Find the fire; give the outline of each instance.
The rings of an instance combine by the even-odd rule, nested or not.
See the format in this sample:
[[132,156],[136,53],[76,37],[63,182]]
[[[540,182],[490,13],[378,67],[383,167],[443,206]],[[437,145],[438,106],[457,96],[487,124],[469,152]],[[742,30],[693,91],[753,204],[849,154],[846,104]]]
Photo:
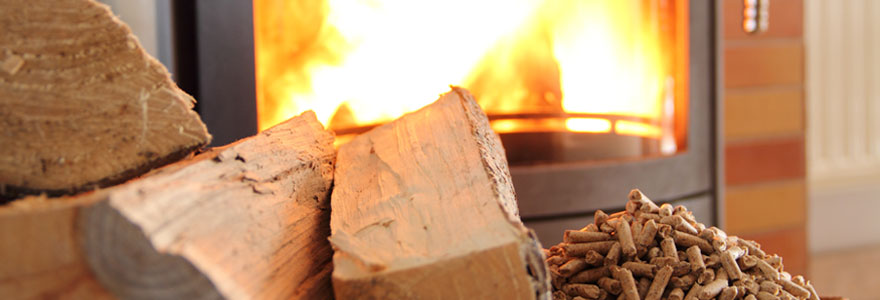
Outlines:
[[683,72],[677,60],[681,57],[681,31],[674,16],[684,11],[680,0],[610,1],[570,0],[518,0],[496,1],[311,0],[299,1],[258,0],[254,4],[259,126],[262,130],[306,110],[314,110],[322,122],[334,129],[355,128],[383,123],[428,104],[452,85],[461,85],[471,90],[492,120],[493,129],[500,132],[542,131],[609,132],[655,138],[675,133],[674,102],[682,102]]

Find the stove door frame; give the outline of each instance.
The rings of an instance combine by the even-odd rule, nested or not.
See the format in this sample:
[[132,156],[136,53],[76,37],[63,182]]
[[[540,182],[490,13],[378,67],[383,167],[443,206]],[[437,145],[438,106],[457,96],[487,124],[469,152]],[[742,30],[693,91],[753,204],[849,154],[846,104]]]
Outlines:
[[[591,213],[597,209],[622,209],[628,192],[631,188],[638,188],[657,202],[670,202],[678,200],[712,195],[716,185],[716,119],[716,79],[714,1],[691,0],[689,4],[689,74],[688,149],[675,155],[654,157],[632,160],[620,160],[512,167],[511,172],[520,204],[523,219],[535,219]],[[552,196],[548,198],[548,191],[552,191]],[[591,201],[583,201],[587,197]]]
[[[510,167],[519,202],[520,214],[527,225],[546,227],[548,232],[561,232],[562,227],[587,222],[596,209],[618,210],[623,208],[628,190],[638,188],[658,202],[685,203],[706,224],[717,224],[721,217],[721,163],[722,151],[719,131],[720,101],[717,85],[720,78],[717,65],[721,57],[717,45],[717,24],[721,23],[716,1],[688,0],[689,22],[689,96],[688,149],[676,155],[655,157],[643,159],[522,166]],[[175,20],[180,23],[190,22],[197,39],[195,49],[178,49],[177,54],[195,54],[196,70],[180,70],[179,74],[196,77],[188,79],[197,83],[195,97],[200,100],[199,111],[215,138],[215,144],[224,144],[256,133],[256,97],[254,70],[253,15],[252,2],[236,0],[196,0],[193,21]],[[177,39],[180,46],[180,37],[189,37],[178,30]]]

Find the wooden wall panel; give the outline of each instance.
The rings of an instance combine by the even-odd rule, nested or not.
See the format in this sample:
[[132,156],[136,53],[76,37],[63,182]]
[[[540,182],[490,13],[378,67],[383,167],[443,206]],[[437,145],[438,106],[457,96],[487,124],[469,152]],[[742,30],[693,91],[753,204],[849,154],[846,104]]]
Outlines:
[[764,43],[733,45],[726,46],[724,51],[725,59],[725,88],[733,88],[778,85],[795,85],[802,84],[804,76],[803,59],[803,44],[799,41],[783,42],[769,41]]
[[804,226],[806,219],[805,186],[802,178],[797,180],[731,187],[726,190],[726,202],[725,209],[727,213],[726,226],[728,233],[738,235],[765,231],[769,228],[781,228],[797,226]]
[[759,34],[751,34],[745,33],[742,29],[742,24],[743,0],[723,0],[722,2],[724,15],[722,28],[725,39],[730,41],[737,40],[757,40],[787,38],[800,38],[803,34],[803,25],[804,17],[803,13],[798,13],[804,11],[803,1],[799,0],[775,0],[771,1],[770,10],[770,25],[768,30]]
[[785,270],[793,275],[803,275],[808,278],[807,269],[807,253],[802,245],[806,244],[806,231],[804,226],[794,226],[796,227],[785,228],[757,234],[740,235],[741,237],[759,242],[764,250],[768,253],[774,253],[782,257]]
[[730,142],[745,139],[750,139],[797,135],[804,131],[804,97],[802,89],[798,87],[766,88],[728,91],[725,96],[724,109],[724,138]]
[[725,181],[728,186],[766,182],[778,180],[786,180],[804,178],[805,174],[805,150],[804,141],[801,136],[791,138],[762,140],[745,143],[728,144],[725,149]]
[[804,131],[806,125],[804,106],[805,48],[803,39],[804,29],[804,0],[770,0],[769,30],[758,34],[748,34],[742,31],[743,0],[722,0],[722,43],[724,76],[723,93],[725,153],[725,230],[761,242],[768,251],[777,253],[784,258],[787,271],[797,274],[807,271],[805,174],[806,166]]

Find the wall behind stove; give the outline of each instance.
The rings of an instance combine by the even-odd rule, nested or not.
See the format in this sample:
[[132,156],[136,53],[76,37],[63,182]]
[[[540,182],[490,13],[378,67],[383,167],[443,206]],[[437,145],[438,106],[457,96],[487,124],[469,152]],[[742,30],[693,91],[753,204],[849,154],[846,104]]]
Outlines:
[[725,152],[725,229],[730,233],[758,241],[767,249],[784,257],[785,269],[794,274],[804,274],[807,270],[805,155],[804,48],[803,29],[804,9],[802,0],[771,0],[769,30],[753,36],[742,31],[743,0],[723,0],[722,10],[723,22],[722,30],[724,63],[723,99]]
[[816,253],[880,244],[880,227],[877,223],[876,212],[880,210],[880,141],[880,0],[851,0],[835,2],[820,0],[805,0],[805,31],[807,69],[806,80],[808,112],[808,149],[809,249]]
[[170,70],[173,70],[172,65],[172,56],[171,19],[170,12],[171,0],[100,0],[98,1],[108,5],[116,16],[128,25],[143,47],[147,52],[158,60]]

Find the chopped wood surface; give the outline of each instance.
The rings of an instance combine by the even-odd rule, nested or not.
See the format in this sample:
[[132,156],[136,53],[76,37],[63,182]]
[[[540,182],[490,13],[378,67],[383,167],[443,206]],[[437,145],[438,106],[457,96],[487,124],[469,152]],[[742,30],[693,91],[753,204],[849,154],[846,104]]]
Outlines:
[[334,249],[333,283],[335,295],[342,299],[394,299],[407,298],[430,299],[548,299],[549,283],[539,244],[520,221],[503,149],[497,135],[490,129],[487,118],[467,91],[454,88],[433,104],[361,135],[340,147],[332,198],[331,239]]
[[[71,197],[63,201],[38,201],[27,199],[0,208],[0,223],[8,234],[0,238],[5,263],[0,265],[0,294],[7,289],[16,296],[29,291],[19,290],[6,283],[24,278],[35,283],[42,279],[53,280],[54,274],[71,266],[81,273],[67,281],[72,286],[85,285],[124,299],[194,299],[217,298],[242,299],[325,299],[333,297],[330,281],[332,250],[329,243],[329,199],[335,159],[334,135],[323,128],[311,111],[250,138],[159,169],[138,179],[106,189]],[[45,208],[65,205],[55,216],[46,216],[41,222],[34,216],[47,215]],[[26,247],[42,247],[38,249],[5,249],[18,241],[24,241]],[[43,285],[44,293],[64,293],[63,289]]]
[[30,197],[5,206],[0,206],[0,270],[0,298],[9,299],[114,299],[97,281],[90,270],[79,247],[80,243],[77,235],[76,221],[80,208],[94,203],[94,199],[85,195],[75,198],[62,201],[49,200],[44,197]]
[[106,6],[91,0],[58,1],[42,0],[3,0],[0,19],[0,146],[0,199],[9,199],[24,194],[46,192],[52,195],[65,194],[119,183],[148,171],[153,168],[182,158],[211,140],[207,129],[193,109],[194,100],[174,84],[165,68],[143,50],[130,29],[115,17]]

